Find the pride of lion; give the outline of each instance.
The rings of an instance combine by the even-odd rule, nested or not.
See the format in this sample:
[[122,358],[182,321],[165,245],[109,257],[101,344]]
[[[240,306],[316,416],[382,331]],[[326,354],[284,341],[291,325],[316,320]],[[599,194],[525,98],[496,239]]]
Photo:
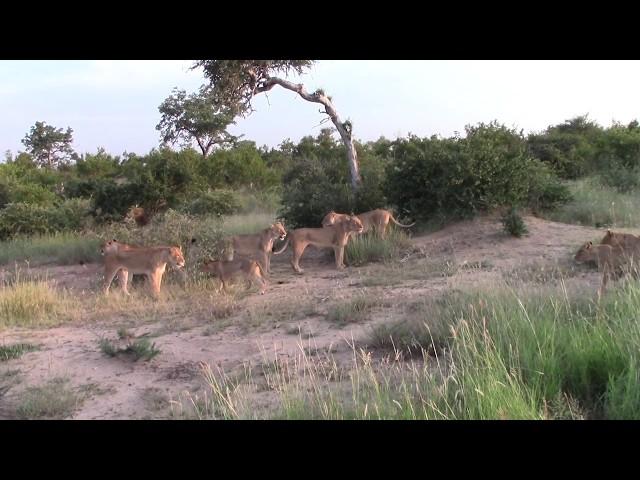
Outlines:
[[[268,283],[271,255],[281,255],[291,243],[292,250],[291,265],[295,273],[301,274],[305,271],[300,266],[300,261],[306,248],[310,245],[334,250],[336,269],[344,269],[344,251],[351,238],[370,231],[384,238],[390,222],[403,228],[409,228],[416,224],[405,225],[398,222],[388,210],[377,209],[356,215],[343,214],[331,211],[324,216],[320,228],[298,228],[287,232],[282,222],[277,222],[254,234],[234,235],[227,238],[233,250],[225,259],[209,260],[200,265],[199,271],[215,275],[221,282],[220,290],[227,291],[227,285],[239,276],[248,285],[259,284],[261,294],[265,293]],[[129,274],[143,274],[147,276],[153,297],[159,297],[162,278],[168,265],[181,270],[186,265],[181,246],[135,246],[112,239],[103,244],[101,252],[104,258],[104,293],[108,294],[110,285],[116,276],[124,293],[129,295],[128,286]],[[587,242],[581,246],[574,258],[577,263],[594,263],[603,274],[597,296],[603,295],[609,281],[618,279],[629,273],[637,274],[640,260],[640,236],[608,230],[600,243]],[[277,251],[273,251],[275,240],[285,241],[284,245]]]
[[[287,232],[282,222],[277,222],[254,234],[232,235],[227,240],[233,250],[226,258],[206,261],[199,267],[198,271],[212,274],[221,281],[220,290],[227,291],[227,285],[236,278],[244,279],[247,285],[259,284],[261,295],[265,293],[268,283],[267,279],[270,272],[270,261],[272,253],[278,255],[284,252],[290,243],[292,247],[291,264],[295,273],[304,273],[299,263],[306,248],[310,245],[322,248],[333,248],[337,270],[345,268],[344,259],[344,250],[353,234],[359,234],[369,230],[378,230],[383,236],[390,220],[403,227],[410,227],[397,222],[391,213],[385,210],[378,209],[355,216],[331,212],[323,219],[321,228],[300,228]],[[104,258],[104,291],[107,295],[111,284],[116,275],[123,292],[129,296],[128,286],[129,274],[143,274],[147,276],[153,296],[158,298],[163,275],[168,265],[180,269],[185,266],[185,260],[180,246],[138,246],[120,242],[116,239],[111,239],[102,244],[101,253]],[[284,245],[277,251],[273,251],[275,240],[285,241]]]

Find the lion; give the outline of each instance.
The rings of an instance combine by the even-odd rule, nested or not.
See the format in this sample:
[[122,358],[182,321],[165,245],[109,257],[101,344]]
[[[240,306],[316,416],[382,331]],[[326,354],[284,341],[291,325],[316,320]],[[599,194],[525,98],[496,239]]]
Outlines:
[[154,297],[159,298],[162,277],[168,264],[179,269],[185,266],[185,262],[181,247],[175,246],[136,247],[111,241],[103,245],[105,271],[104,278],[104,293],[108,294],[111,283],[116,274],[120,273],[119,280],[125,294],[129,295],[128,286],[128,274],[145,274],[149,281]]
[[[363,224],[363,233],[373,230],[379,233],[382,238],[384,238],[390,221],[403,228],[409,228],[415,225],[415,222],[409,225],[405,225],[400,223],[395,219],[390,211],[382,209],[377,209],[357,215],[356,216]],[[337,221],[349,215],[336,213],[335,211],[331,211],[322,219],[322,226],[325,227],[333,225]]]
[[576,261],[580,263],[587,262],[593,262],[597,264],[599,269],[603,274],[601,285],[598,291],[599,296],[603,294],[609,279],[616,280],[626,273],[630,271],[633,266],[633,256],[628,254],[621,246],[615,246],[604,244],[595,245],[590,241],[582,245],[574,257]]
[[220,260],[206,262],[201,266],[200,271],[211,273],[221,280],[221,285],[220,289],[227,291],[227,284],[233,276],[237,276],[239,274],[244,277],[249,287],[255,282],[260,283],[260,294],[264,294],[267,286],[263,269],[259,262],[245,257],[239,257],[232,260],[228,260],[224,261]]
[[[144,248],[137,246],[128,244],[118,241],[114,238],[103,243],[101,247],[101,255],[104,256],[107,254],[111,254],[115,253],[119,251],[131,250],[139,248]],[[119,284],[124,291],[127,292],[128,276],[128,270],[123,268],[118,271],[117,275]]]
[[640,253],[640,237],[632,234],[610,231],[612,230],[607,230],[607,232],[599,244],[610,245],[614,247],[619,246],[629,252]]
[[274,242],[277,239],[284,240],[287,235],[284,225],[280,222],[276,222],[269,227],[255,234],[232,235],[231,239],[233,246],[233,254],[230,259],[231,261],[236,253],[240,255],[252,257],[261,263],[261,267],[269,274],[271,273],[270,264],[270,259]]
[[283,253],[291,240],[293,252],[291,263],[293,268],[296,273],[303,273],[303,269],[300,268],[299,261],[304,251],[308,245],[313,245],[317,247],[333,247],[335,255],[336,268],[341,269],[345,268],[344,261],[344,249],[348,242],[351,233],[361,233],[364,227],[361,221],[355,216],[346,216],[332,225],[321,228],[301,228],[293,230],[288,236],[284,245],[280,250],[272,253],[277,254]]

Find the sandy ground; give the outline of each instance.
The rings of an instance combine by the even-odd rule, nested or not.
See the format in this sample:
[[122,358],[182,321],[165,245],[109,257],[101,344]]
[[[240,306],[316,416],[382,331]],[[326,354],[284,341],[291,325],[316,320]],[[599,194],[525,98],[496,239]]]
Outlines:
[[[201,362],[220,367],[226,372],[241,372],[246,364],[259,365],[280,355],[291,356],[300,352],[301,345],[331,350],[338,360],[351,358],[351,339],[360,339],[372,323],[389,321],[399,314],[397,306],[407,301],[440,295],[448,290],[487,283],[535,266],[570,264],[573,255],[582,242],[602,238],[604,230],[550,222],[527,216],[528,235],[519,240],[505,235],[497,218],[483,218],[455,224],[437,232],[412,238],[414,252],[400,262],[390,266],[375,264],[336,271],[331,257],[310,247],[301,262],[306,273],[297,276],[290,267],[290,250],[272,259],[271,283],[266,295],[246,294],[237,300],[237,308],[230,317],[218,319],[208,314],[174,316],[171,321],[161,317],[126,325],[135,336],[148,335],[162,352],[149,361],[136,361],[120,356],[108,357],[99,349],[98,340],[103,337],[114,339],[121,320],[108,318],[90,322],[74,322],[47,329],[9,329],[0,332],[0,344],[27,342],[38,345],[39,349],[25,354],[20,358],[0,363],[0,418],[13,418],[26,389],[59,376],[68,377],[70,386],[83,394],[83,399],[69,419],[124,419],[171,418],[176,414],[170,405],[186,392],[202,392],[205,385],[199,366]],[[67,289],[75,295],[93,295],[101,279],[101,264],[79,266],[46,266],[39,270],[59,288]],[[332,303],[364,292],[371,292],[387,306],[375,310],[366,322],[341,326],[326,320],[323,314]],[[579,282],[595,292],[599,281],[597,272],[585,270],[573,275],[570,281]],[[422,268],[435,270],[433,275],[403,275],[405,271],[417,271]],[[395,275],[398,280],[371,284],[371,278]],[[449,264],[457,266],[450,274],[440,274]],[[302,313],[281,314],[297,307],[302,308]],[[0,271],[0,278],[11,274],[11,268]]]

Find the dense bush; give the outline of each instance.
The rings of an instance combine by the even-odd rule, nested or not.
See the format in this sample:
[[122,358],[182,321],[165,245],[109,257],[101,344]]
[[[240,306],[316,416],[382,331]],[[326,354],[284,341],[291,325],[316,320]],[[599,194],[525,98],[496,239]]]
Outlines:
[[132,220],[111,225],[104,235],[104,239],[115,238],[122,242],[138,245],[177,245],[182,247],[187,264],[187,268],[192,274],[196,274],[199,265],[205,260],[221,257],[225,247],[224,236],[221,222],[214,217],[202,219],[197,219],[193,216],[170,209],[165,212],[154,217],[148,226],[142,229],[138,228]]
[[362,183],[355,196],[351,187],[345,148],[334,140],[327,131],[323,130],[317,138],[304,137],[293,154],[295,159],[290,169],[283,175],[282,186],[282,215],[290,226],[320,226],[322,218],[331,210],[343,213],[358,213],[386,206],[386,201],[382,188],[384,181],[386,159],[357,144],[362,179]]
[[549,127],[542,134],[530,134],[527,140],[527,144],[530,154],[550,166],[561,178],[572,179],[584,175],[593,170],[598,156],[598,150],[595,143],[602,133],[602,128],[589,120],[585,115],[568,120],[561,124]]
[[414,218],[428,219],[441,214],[450,218],[466,217],[501,206],[526,205],[532,203],[547,206],[564,200],[568,194],[553,175],[538,161],[529,156],[521,134],[495,123],[466,128],[466,138],[457,137],[446,139],[437,138],[421,139],[414,137],[398,140],[393,147],[395,161],[390,164],[387,176],[386,191],[389,201]]
[[64,201],[58,204],[46,206],[33,204],[19,203],[8,204],[4,209],[0,210],[0,240],[4,240],[17,235],[29,235],[49,233],[61,231],[78,230],[85,226],[88,219],[89,205],[87,200],[74,199]]
[[233,191],[227,190],[215,190],[205,192],[200,194],[191,200],[185,203],[182,208],[183,211],[192,215],[230,215],[239,211],[240,207],[239,201]]
[[93,193],[91,210],[91,214],[97,222],[101,223],[122,220],[132,206],[137,205],[147,204],[154,200],[158,199],[159,193],[148,188],[143,182],[128,183],[130,182],[120,184],[112,180],[101,180],[92,185]]
[[610,165],[608,169],[600,171],[600,181],[605,185],[613,188],[622,193],[627,193],[640,187],[640,166],[633,168],[626,166],[614,160]]

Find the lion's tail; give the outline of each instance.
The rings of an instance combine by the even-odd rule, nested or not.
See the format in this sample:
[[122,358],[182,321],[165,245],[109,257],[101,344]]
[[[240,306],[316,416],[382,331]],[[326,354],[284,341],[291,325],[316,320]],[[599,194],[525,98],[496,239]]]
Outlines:
[[404,228],[409,228],[415,225],[416,222],[413,222],[413,223],[409,225],[405,225],[398,222],[393,216],[394,215],[390,215],[390,219],[397,225]]
[[278,251],[274,251],[273,253],[274,255],[278,255],[284,252],[287,247],[288,246],[290,237],[288,235],[287,238],[283,247]]

